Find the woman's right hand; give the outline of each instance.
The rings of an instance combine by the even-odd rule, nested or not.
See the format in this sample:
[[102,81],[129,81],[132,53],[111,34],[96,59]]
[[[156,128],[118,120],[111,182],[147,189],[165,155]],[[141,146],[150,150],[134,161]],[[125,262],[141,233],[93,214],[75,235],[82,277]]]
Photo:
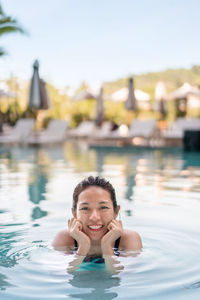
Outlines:
[[75,218],[70,218],[72,219],[68,220],[68,227],[70,236],[74,238],[77,241],[78,245],[78,249],[77,254],[82,256],[86,256],[88,253],[90,249],[91,243],[90,239],[82,230],[82,223],[78,220]]

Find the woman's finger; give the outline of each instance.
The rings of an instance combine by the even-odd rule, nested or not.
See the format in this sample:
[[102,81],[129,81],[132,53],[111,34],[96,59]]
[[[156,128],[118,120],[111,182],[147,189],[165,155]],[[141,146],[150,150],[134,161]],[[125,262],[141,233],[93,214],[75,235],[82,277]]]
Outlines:
[[123,229],[123,228],[121,220],[113,220],[112,222],[114,223],[112,224],[118,228]]
[[109,231],[113,229],[114,225],[115,224],[111,221],[108,225],[107,227]]
[[68,226],[70,231],[74,231],[76,227],[77,219],[73,218],[69,220],[69,222]]
[[77,221],[79,229],[80,230],[82,231],[83,226],[81,222],[78,220]]
[[81,231],[82,229],[82,223],[78,220],[76,219],[74,223],[74,228]]
[[72,224],[73,220],[73,218],[72,218],[68,220],[68,228],[70,228]]
[[107,227],[109,231],[112,230],[123,231],[122,222],[117,220],[112,220],[108,225]]
[[75,228],[78,220],[75,218],[73,218],[71,226],[74,228]]

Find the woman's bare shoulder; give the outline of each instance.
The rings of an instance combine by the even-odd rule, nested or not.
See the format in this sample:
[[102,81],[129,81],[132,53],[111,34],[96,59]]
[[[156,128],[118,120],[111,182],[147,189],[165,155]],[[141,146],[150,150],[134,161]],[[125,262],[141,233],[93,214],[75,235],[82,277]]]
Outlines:
[[129,230],[125,230],[124,229],[123,234],[121,237],[120,243],[120,247],[126,250],[132,250],[134,251],[143,249],[142,248],[142,243],[140,235],[137,232]]
[[74,244],[74,240],[69,234],[68,230],[67,229],[63,229],[59,231],[56,235],[52,243],[52,246],[55,248],[65,247],[69,246],[73,246]]

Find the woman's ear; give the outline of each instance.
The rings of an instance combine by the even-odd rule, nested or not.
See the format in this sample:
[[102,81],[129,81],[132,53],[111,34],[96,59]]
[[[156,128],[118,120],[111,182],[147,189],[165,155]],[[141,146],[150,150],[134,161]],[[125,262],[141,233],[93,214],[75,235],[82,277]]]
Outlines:
[[115,211],[115,215],[114,218],[116,219],[118,215],[120,209],[120,205],[117,205],[117,207]]
[[76,210],[72,208],[72,214],[75,219],[76,217]]

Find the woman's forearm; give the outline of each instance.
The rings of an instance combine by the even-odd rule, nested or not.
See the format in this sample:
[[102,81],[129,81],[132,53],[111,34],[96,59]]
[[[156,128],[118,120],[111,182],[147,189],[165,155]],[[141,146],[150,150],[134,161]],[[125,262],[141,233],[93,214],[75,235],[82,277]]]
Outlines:
[[83,261],[86,256],[82,255],[80,255],[76,254],[74,258],[69,264],[67,270],[68,272],[72,272],[78,269],[78,268]]
[[101,247],[103,256],[104,255],[110,255],[110,256],[114,255],[114,251],[112,246],[110,245],[102,244]]
[[117,274],[124,268],[113,254],[111,255],[113,256],[109,255],[103,255],[103,256],[105,263],[107,269],[113,274]]

